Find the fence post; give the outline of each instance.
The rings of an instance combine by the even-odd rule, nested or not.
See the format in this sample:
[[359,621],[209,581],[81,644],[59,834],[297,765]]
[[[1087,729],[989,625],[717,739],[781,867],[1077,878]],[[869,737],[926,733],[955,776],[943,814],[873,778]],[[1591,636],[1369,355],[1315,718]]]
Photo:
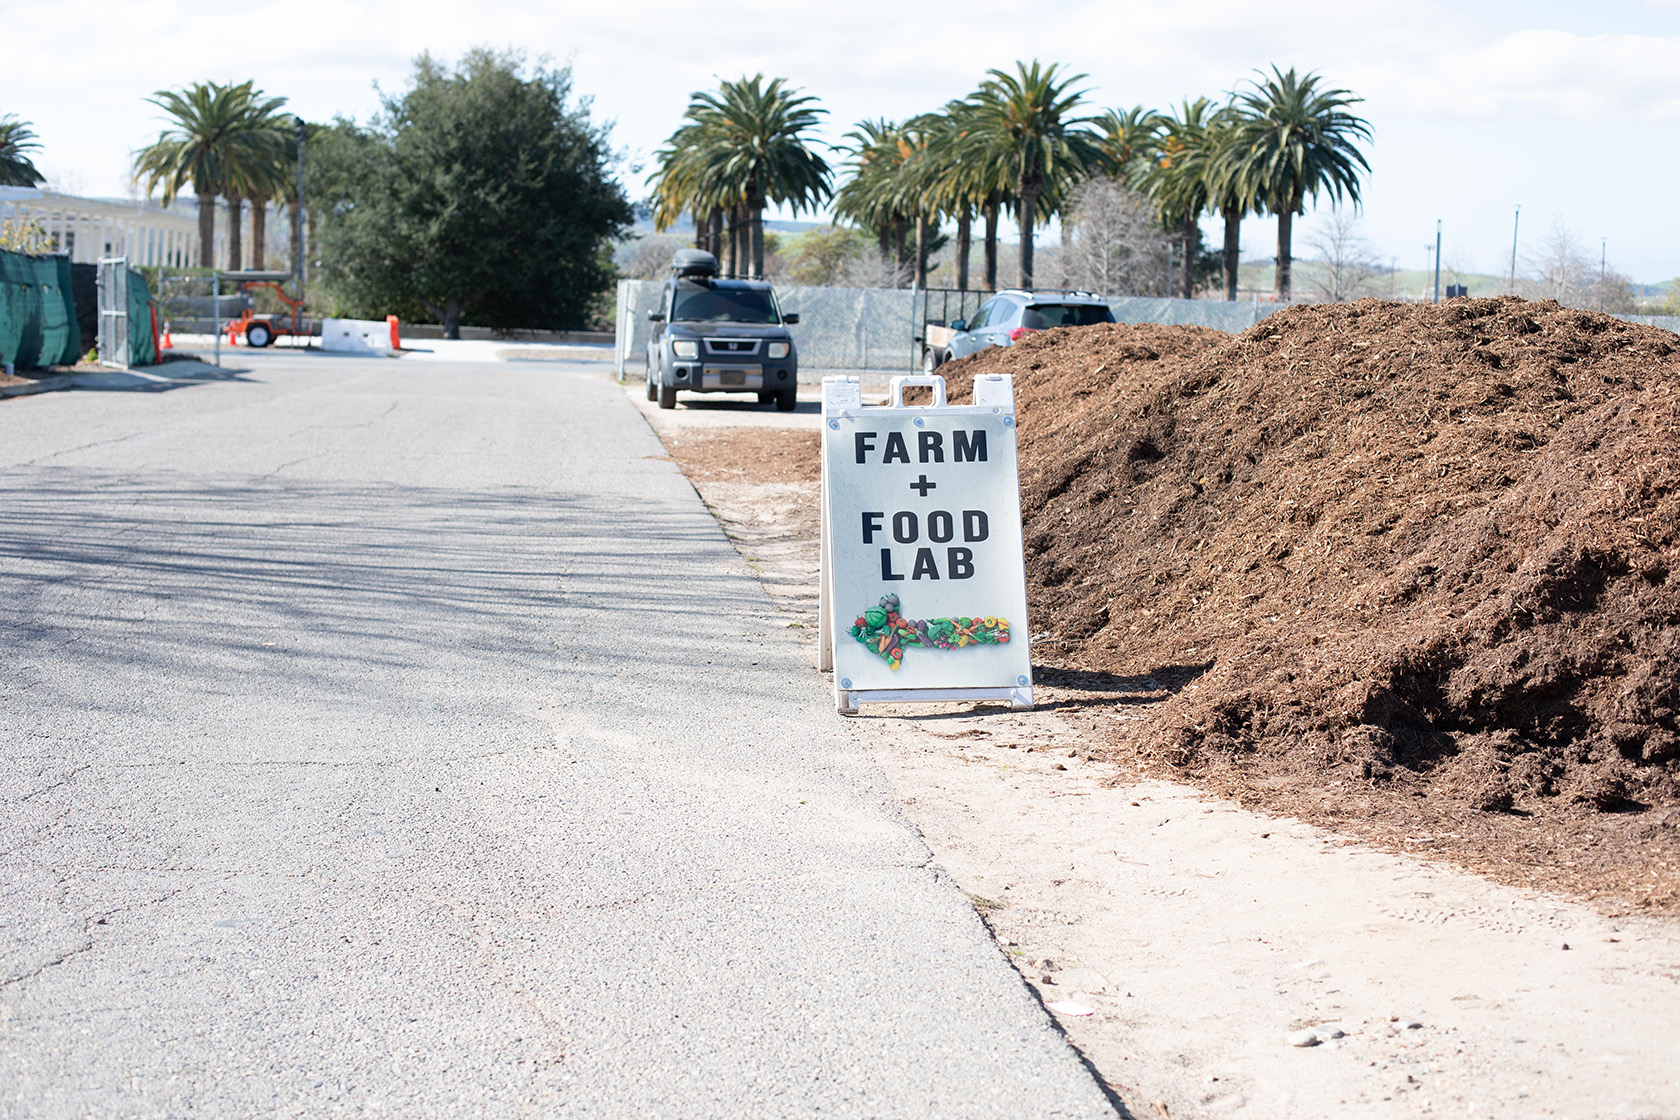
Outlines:
[[220,368],[220,329],[221,325],[219,300],[220,288],[220,271],[212,271],[212,288],[211,297],[213,317],[214,361],[215,367]]

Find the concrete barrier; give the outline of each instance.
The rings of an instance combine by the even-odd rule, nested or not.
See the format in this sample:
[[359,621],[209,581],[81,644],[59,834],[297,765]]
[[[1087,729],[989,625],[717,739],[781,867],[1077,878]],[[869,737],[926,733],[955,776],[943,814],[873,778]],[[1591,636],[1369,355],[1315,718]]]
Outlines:
[[389,356],[394,352],[391,343],[392,332],[388,321],[369,321],[338,319],[326,319],[322,321],[321,344],[322,350]]

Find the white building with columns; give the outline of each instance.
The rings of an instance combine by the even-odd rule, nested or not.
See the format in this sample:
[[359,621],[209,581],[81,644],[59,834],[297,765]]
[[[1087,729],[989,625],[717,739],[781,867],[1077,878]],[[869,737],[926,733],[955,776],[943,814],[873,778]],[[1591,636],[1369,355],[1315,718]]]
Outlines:
[[198,233],[195,206],[166,210],[153,203],[133,203],[75,197],[33,188],[0,187],[0,220],[18,232],[33,227],[39,232],[30,246],[39,251],[68,253],[74,263],[96,263],[100,257],[127,257],[131,265],[189,267],[198,264]]

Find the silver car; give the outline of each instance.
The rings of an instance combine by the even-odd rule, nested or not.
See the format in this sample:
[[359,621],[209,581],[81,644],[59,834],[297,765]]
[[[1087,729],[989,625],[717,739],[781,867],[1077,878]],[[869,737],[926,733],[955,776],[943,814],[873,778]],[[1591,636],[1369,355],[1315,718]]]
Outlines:
[[1064,326],[1085,326],[1116,321],[1110,309],[1100,296],[1086,292],[1009,290],[1001,292],[981,305],[972,318],[949,323],[949,337],[936,340],[939,332],[929,331],[930,338],[924,352],[924,370],[931,372],[947,361],[967,356],[990,346],[1009,346],[1029,332]]

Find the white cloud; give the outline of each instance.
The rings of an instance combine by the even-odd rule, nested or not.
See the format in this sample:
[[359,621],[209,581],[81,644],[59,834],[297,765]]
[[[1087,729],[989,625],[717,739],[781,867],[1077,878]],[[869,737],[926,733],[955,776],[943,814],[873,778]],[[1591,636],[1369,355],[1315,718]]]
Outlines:
[[1360,94],[1376,134],[1366,212],[1370,236],[1394,256],[1419,255],[1438,215],[1475,255],[1497,261],[1514,200],[1531,213],[1563,213],[1589,237],[1611,235],[1611,253],[1627,246],[1622,268],[1657,276],[1680,272],[1680,218],[1646,201],[1651,186],[1680,177],[1680,155],[1669,133],[1680,114],[1680,0],[1633,0],[1589,6],[1557,0],[1483,0],[1470,6],[1438,0],[1161,2],[1080,0],[938,0],[913,6],[898,0],[785,0],[750,23],[693,0],[640,0],[635,4],[489,0],[471,6],[440,0],[291,0],[207,10],[184,0],[0,0],[0,20],[9,40],[31,44],[8,58],[6,111],[36,122],[44,162],[102,194],[123,194],[130,152],[154,136],[161,123],[143,97],[163,85],[251,78],[313,120],[344,113],[364,118],[378,106],[372,83],[399,90],[422,49],[452,59],[473,45],[512,46],[574,65],[578,91],[594,95],[596,115],[616,120],[614,142],[646,158],[674,128],[690,92],[744,73],[780,74],[822,99],[832,140],[865,116],[907,116],[969,91],[988,68],[1035,57],[1087,73],[1098,106],[1165,105],[1199,94],[1219,95],[1269,63],[1311,69]]
[[1623,115],[1651,121],[1671,116],[1680,100],[1680,37],[1664,38],[1623,34],[1587,36],[1547,30],[1514,31],[1491,42],[1461,45],[1429,56],[1393,58],[1367,71],[1369,94],[1391,110],[1416,114],[1494,118],[1517,113],[1537,113],[1572,121],[1588,121]]

